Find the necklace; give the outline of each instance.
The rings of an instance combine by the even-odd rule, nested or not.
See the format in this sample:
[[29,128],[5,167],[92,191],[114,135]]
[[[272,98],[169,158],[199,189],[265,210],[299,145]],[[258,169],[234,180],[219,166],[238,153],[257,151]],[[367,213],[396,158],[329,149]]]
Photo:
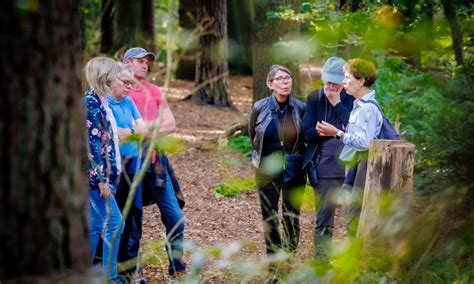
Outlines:
[[282,109],[278,109],[279,113],[282,114],[286,112],[288,105],[287,105]]

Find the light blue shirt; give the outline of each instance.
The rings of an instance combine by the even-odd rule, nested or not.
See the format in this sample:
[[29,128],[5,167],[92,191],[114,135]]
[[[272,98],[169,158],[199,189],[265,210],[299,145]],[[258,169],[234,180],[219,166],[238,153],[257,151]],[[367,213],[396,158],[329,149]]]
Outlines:
[[377,137],[381,129],[383,118],[381,113],[375,104],[367,103],[368,100],[375,101],[375,91],[372,90],[359,100],[354,101],[354,106],[350,116],[349,121],[344,136],[343,142],[345,145],[339,157],[343,161],[351,161],[354,157],[357,151],[364,151],[368,150],[369,142]]
[[[130,97],[126,97],[120,101],[115,101],[111,96],[107,96],[108,101],[110,107],[112,111],[118,127],[121,128],[132,128],[133,124],[135,120],[141,119],[141,116],[136,106]],[[138,157],[138,144],[135,140],[134,142],[122,143],[120,145],[120,153],[123,158]]]

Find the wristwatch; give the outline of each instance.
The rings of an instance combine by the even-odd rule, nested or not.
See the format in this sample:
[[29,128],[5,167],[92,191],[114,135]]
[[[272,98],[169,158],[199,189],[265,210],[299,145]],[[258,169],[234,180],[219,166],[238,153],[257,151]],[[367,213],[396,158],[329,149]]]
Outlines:
[[342,130],[338,130],[335,136],[338,140],[341,140],[342,136],[344,132]]
[[136,134],[135,133],[135,131],[133,127],[130,128],[131,134],[132,135]]

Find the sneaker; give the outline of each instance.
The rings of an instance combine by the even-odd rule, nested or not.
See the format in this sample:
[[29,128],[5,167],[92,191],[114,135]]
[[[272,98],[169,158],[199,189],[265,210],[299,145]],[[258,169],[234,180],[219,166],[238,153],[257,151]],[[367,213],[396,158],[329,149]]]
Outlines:
[[185,271],[180,271],[182,272],[175,272],[169,275],[169,279],[168,277],[169,283],[175,283],[179,282],[179,281],[184,279],[186,275]]

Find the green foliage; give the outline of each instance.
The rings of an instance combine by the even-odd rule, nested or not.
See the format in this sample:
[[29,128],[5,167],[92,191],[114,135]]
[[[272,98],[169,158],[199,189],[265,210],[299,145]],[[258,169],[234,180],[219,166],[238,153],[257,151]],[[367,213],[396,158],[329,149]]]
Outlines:
[[229,181],[220,183],[213,188],[214,197],[218,198],[227,197],[232,197],[239,196],[243,193],[249,192],[255,190],[256,184],[253,178],[237,177],[233,177]]
[[[190,254],[191,266],[185,280],[190,282],[202,279],[207,270],[211,270],[212,276],[224,282],[239,283],[261,283],[273,277],[277,277],[280,283],[472,283],[474,276],[472,251],[468,249],[473,235],[472,224],[465,223],[460,228],[468,238],[461,238],[457,235],[446,233],[446,221],[439,218],[448,208],[459,208],[466,192],[466,189],[453,188],[423,202],[427,206],[419,210],[417,218],[413,218],[412,205],[405,197],[390,193],[381,196],[379,202],[373,203],[377,206],[371,215],[367,216],[371,229],[369,234],[363,234],[356,238],[347,238],[342,241],[334,242],[328,258],[302,259],[298,256],[281,251],[268,258],[250,257],[245,252],[255,252],[256,244],[248,241],[231,242],[203,248],[191,247],[187,250]],[[275,274],[268,274],[270,266]],[[435,243],[442,244],[435,247]]]
[[252,145],[249,137],[245,135],[240,134],[230,138],[228,142],[228,148],[234,151],[242,153],[246,155],[250,155],[252,151]]
[[[361,1],[361,8],[355,12],[337,11],[334,2],[322,1],[303,1],[299,14],[292,12],[290,7],[284,6],[267,13],[267,18],[275,17],[302,22],[302,32],[308,36],[305,43],[295,41],[292,46],[282,43],[278,53],[288,53],[303,62],[312,59],[323,62],[328,56],[337,55],[346,58],[363,57],[375,62],[379,70],[375,87],[378,99],[387,116],[394,122],[399,122],[402,136],[417,146],[415,186],[419,191],[428,192],[444,189],[454,179],[458,183],[470,182],[469,176],[474,170],[472,140],[465,137],[472,137],[474,127],[472,94],[473,90],[472,57],[473,47],[472,34],[474,30],[473,17],[468,5],[457,4],[459,20],[463,26],[466,64],[464,68],[456,67],[452,47],[451,30],[445,18],[436,14],[443,9],[439,3],[434,3],[431,10],[422,2],[398,1]],[[426,15],[431,11],[435,16],[430,19]]]
[[385,58],[379,71],[375,87],[378,98],[387,116],[393,121],[399,118],[401,125],[401,134],[407,140],[414,143],[417,147],[415,187],[425,192],[441,189],[455,180],[459,183],[467,182],[474,169],[471,162],[474,157],[471,150],[474,146],[472,140],[465,137],[473,137],[474,121],[473,116],[474,104],[466,74],[462,72],[451,78],[446,75],[433,74],[415,69],[399,57],[390,56]]

